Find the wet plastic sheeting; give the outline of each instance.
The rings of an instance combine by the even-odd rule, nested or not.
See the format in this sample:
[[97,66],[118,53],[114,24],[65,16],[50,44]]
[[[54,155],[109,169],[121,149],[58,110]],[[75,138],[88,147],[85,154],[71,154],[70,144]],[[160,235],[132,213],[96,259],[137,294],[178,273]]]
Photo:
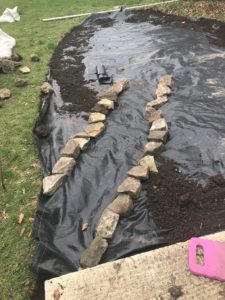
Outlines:
[[[143,153],[143,146],[147,140],[149,125],[144,119],[144,110],[147,102],[153,98],[155,89],[160,76],[168,73],[172,75],[175,81],[172,96],[162,109],[169,124],[170,138],[162,155],[175,161],[181,170],[189,176],[205,183],[208,177],[219,172],[225,173],[223,162],[225,151],[225,138],[224,116],[225,106],[223,85],[224,79],[223,72],[225,65],[223,49],[210,44],[205,34],[185,29],[159,25],[155,26],[151,22],[139,23],[125,23],[125,13],[119,13],[113,17],[115,22],[112,27],[101,27],[95,25],[97,29],[84,50],[85,79],[92,82],[88,85],[96,91],[100,90],[98,82],[93,82],[96,65],[104,64],[109,74],[114,74],[114,79],[121,77],[131,77],[130,89],[123,93],[119,100],[119,105],[107,118],[106,129],[103,135],[91,143],[87,150],[82,153],[72,174],[50,199],[42,195],[38,209],[32,234],[40,241],[34,257],[32,266],[35,271],[41,273],[46,272],[55,276],[76,270],[79,265],[79,259],[82,252],[90,243],[93,238],[95,227],[104,209],[117,195],[116,190],[130,168],[135,165]],[[133,215],[120,221],[115,233],[103,258],[104,262],[112,260],[137,252],[158,247],[165,242],[166,233],[157,228],[145,205],[145,191],[143,191],[141,197],[134,202],[135,207]],[[82,130],[87,118],[87,113],[73,114],[66,109],[66,99],[61,99],[59,87],[54,83],[56,92],[47,102],[47,109],[42,111],[40,122],[48,123],[51,130],[50,136],[38,140],[44,175],[50,172],[59,155],[61,149],[71,135]],[[83,28],[94,24],[97,19],[93,16],[83,23]],[[82,233],[81,229],[83,223],[89,223],[88,231]]]

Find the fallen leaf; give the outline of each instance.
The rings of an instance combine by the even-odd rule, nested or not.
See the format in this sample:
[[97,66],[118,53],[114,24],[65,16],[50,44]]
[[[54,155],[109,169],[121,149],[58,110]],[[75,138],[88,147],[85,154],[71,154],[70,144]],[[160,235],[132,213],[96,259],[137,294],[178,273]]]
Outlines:
[[39,168],[39,164],[38,163],[34,163],[32,164],[31,164],[29,168],[32,169]]
[[32,217],[29,218],[29,223],[32,224],[34,223],[34,218]]
[[22,224],[23,220],[24,221],[25,216],[22,212],[19,216],[18,223],[21,224]]
[[82,223],[82,231],[86,231],[88,228],[89,224],[88,223],[84,223],[83,225]]
[[24,288],[25,287],[28,287],[30,284],[30,282],[27,278],[23,283]]
[[23,235],[25,231],[25,227],[24,227],[21,229],[20,236],[24,236]]
[[1,211],[0,212],[0,220],[5,220],[9,217],[5,210]]
[[56,289],[53,294],[53,296],[54,300],[59,300],[61,295],[59,289]]

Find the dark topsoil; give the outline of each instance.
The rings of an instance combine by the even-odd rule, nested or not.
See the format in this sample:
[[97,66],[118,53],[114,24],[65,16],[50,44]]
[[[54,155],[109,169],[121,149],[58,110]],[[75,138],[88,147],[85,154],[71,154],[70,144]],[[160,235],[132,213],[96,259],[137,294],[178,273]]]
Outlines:
[[[198,236],[215,232],[220,230],[225,229],[225,180],[219,175],[210,179],[208,186],[204,188],[200,186],[195,182],[187,181],[185,176],[179,172],[174,163],[157,157],[159,174],[151,174],[149,181],[145,183],[144,188],[148,193],[147,205],[157,225],[163,229],[169,229],[168,239],[168,243],[171,244],[189,239],[193,236]],[[83,75],[85,67],[82,62],[84,47],[87,46],[89,38],[99,26],[104,27],[113,25],[109,18],[105,18],[95,22],[95,26],[89,27],[78,26],[72,29],[70,33],[66,34],[56,49],[50,62],[51,76],[56,79],[61,89],[61,93],[64,101],[72,103],[71,109],[73,113],[84,111],[89,111],[93,107],[97,100],[96,95],[85,86]],[[136,14],[127,18],[126,22],[145,22],[150,20],[156,24],[162,24],[180,27],[207,32],[210,40],[218,45],[225,46],[225,24],[214,20],[209,20],[203,19],[193,20],[182,17],[167,15],[150,10],[145,10],[134,13]],[[39,281],[35,291],[31,299],[36,300],[44,299],[43,282],[45,278],[39,277]],[[66,65],[64,58],[64,48],[72,47],[66,54],[76,59],[76,64]]]

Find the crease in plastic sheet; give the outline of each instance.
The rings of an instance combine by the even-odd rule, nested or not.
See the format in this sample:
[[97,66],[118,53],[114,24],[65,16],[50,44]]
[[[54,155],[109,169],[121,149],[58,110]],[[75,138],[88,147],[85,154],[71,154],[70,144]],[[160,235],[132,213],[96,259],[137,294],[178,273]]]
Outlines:
[[[52,197],[48,198],[42,194],[36,216],[32,234],[40,241],[31,266],[37,272],[56,276],[74,271],[78,268],[80,255],[93,239],[95,227],[104,209],[117,195],[116,189],[122,180],[126,178],[128,170],[137,163],[143,154],[143,147],[147,140],[149,125],[144,119],[144,110],[148,101],[152,99],[160,76],[170,73],[174,79],[173,92],[168,103],[163,108],[163,112],[169,124],[170,138],[163,151],[162,155],[175,161],[181,170],[190,177],[205,183],[208,177],[219,172],[225,173],[223,163],[225,151],[225,130],[223,124],[225,106],[224,95],[218,91],[223,89],[224,49],[209,43],[205,34],[186,29],[152,24],[150,21],[137,23],[125,22],[127,15],[122,12],[113,16],[113,26],[102,28],[98,26],[83,52],[85,69],[84,77],[89,87],[98,92],[102,89],[94,79],[95,65],[103,63],[110,74],[114,74],[114,80],[120,77],[131,77],[130,88],[120,96],[118,107],[107,117],[106,129],[103,135],[91,143],[87,150],[80,155],[76,167],[71,175]],[[117,259],[131,254],[158,247],[166,241],[166,231],[157,227],[150,213],[145,206],[145,191],[143,191],[140,198],[134,202],[134,212],[129,218],[121,219],[102,261],[104,262]],[[51,133],[47,138],[38,139],[38,143],[44,176],[51,171],[60,154],[61,149],[71,135],[82,130],[87,122],[87,113],[74,114],[66,110],[67,101],[60,96],[60,88],[53,79],[55,94],[46,100],[41,110],[39,119],[50,125]],[[95,26],[96,17],[91,15],[81,26]],[[84,222],[89,224],[88,231],[82,232],[81,227]]]

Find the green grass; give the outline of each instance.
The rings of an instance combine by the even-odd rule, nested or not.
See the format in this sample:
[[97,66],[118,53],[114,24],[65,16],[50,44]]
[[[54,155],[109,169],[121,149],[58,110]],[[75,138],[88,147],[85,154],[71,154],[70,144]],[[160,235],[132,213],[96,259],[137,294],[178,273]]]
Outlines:
[[[55,47],[64,34],[73,26],[77,24],[82,19],[74,19],[45,23],[40,20],[43,18],[108,9],[118,5],[131,5],[151,3],[156,0],[143,1],[133,0],[89,0],[75,1],[69,0],[65,1],[59,0],[0,0],[0,14],[7,7],[13,7],[18,5],[21,16],[21,21],[13,24],[2,23],[1,28],[16,39],[17,43],[15,50],[23,56],[23,65],[31,67],[31,73],[27,75],[21,75],[18,70],[14,74],[6,75],[0,74],[0,88],[9,88],[12,93],[12,97],[0,111],[0,158],[6,190],[4,191],[0,184],[0,257],[1,261],[0,276],[0,300],[16,299],[29,299],[29,295],[34,285],[35,277],[29,270],[29,266],[34,248],[35,243],[30,236],[32,226],[29,222],[29,217],[34,217],[37,203],[35,199],[39,193],[41,184],[37,153],[32,140],[32,129],[38,113],[39,95],[39,87],[47,72],[49,60]],[[16,77],[26,78],[29,86],[22,88],[16,88],[14,82]],[[32,63],[29,58],[32,53],[38,54],[42,60],[38,63]],[[24,224],[18,225],[18,217],[21,212],[25,214]],[[2,219],[2,212],[6,213],[8,218]]]

